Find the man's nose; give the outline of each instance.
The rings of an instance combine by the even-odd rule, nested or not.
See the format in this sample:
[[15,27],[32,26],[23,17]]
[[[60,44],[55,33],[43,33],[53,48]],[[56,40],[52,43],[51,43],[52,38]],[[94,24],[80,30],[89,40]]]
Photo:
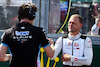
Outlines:
[[73,24],[74,23],[70,23],[71,27]]

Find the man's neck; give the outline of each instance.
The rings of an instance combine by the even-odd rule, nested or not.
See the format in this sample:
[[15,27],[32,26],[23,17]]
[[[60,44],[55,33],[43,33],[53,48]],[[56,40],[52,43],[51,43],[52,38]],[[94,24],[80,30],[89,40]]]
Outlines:
[[68,34],[68,36],[71,40],[75,40],[79,38],[81,35],[81,33],[78,34],[73,36],[70,34]]
[[80,33],[78,32],[79,33],[74,33],[70,32],[69,34],[72,36],[78,35]]
[[23,19],[21,19],[20,23],[23,22],[29,22],[27,23],[33,24],[34,20],[30,20],[27,18]]

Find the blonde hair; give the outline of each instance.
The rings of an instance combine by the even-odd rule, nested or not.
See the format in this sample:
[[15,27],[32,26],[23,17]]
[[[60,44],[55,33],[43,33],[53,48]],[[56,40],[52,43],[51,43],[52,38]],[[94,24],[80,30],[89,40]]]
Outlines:
[[72,14],[74,15],[71,15],[70,19],[72,17],[78,17],[79,18],[79,22],[83,24],[84,20],[83,19],[80,15],[76,14]]

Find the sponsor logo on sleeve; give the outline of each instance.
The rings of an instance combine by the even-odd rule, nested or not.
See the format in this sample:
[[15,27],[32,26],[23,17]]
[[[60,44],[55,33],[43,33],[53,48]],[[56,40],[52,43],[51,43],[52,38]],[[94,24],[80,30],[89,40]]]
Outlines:
[[75,62],[76,61],[79,59],[75,58]]
[[90,41],[88,41],[88,45],[89,43],[88,48],[90,48],[92,47],[92,42]]
[[81,59],[75,58],[75,61],[86,61],[88,59]]

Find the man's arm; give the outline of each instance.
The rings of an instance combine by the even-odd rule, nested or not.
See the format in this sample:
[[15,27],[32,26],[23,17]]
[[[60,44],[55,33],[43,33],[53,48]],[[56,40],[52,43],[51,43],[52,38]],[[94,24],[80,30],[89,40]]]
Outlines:
[[45,48],[44,49],[48,57],[50,57],[51,60],[54,60],[60,52],[62,47],[62,37],[61,37],[59,38],[58,38],[55,44],[55,46],[52,44],[54,43],[52,39],[50,38],[48,39],[50,44],[51,45]]
[[0,61],[4,62],[10,60],[10,56],[11,58],[10,54],[6,54],[8,47],[4,45],[0,45]]
[[62,48],[62,37],[59,37],[56,42],[54,47],[53,48],[51,44],[51,46],[54,50],[54,54],[52,58],[49,59],[53,60],[57,57],[60,52]]
[[44,49],[48,57],[52,58],[54,55],[55,50],[50,47],[50,45],[44,48]]
[[82,57],[78,57],[72,56],[71,59],[72,62],[77,63],[83,65],[91,65],[93,57],[93,56],[92,43],[90,39],[90,38],[87,37],[85,43],[84,52],[84,56]]

